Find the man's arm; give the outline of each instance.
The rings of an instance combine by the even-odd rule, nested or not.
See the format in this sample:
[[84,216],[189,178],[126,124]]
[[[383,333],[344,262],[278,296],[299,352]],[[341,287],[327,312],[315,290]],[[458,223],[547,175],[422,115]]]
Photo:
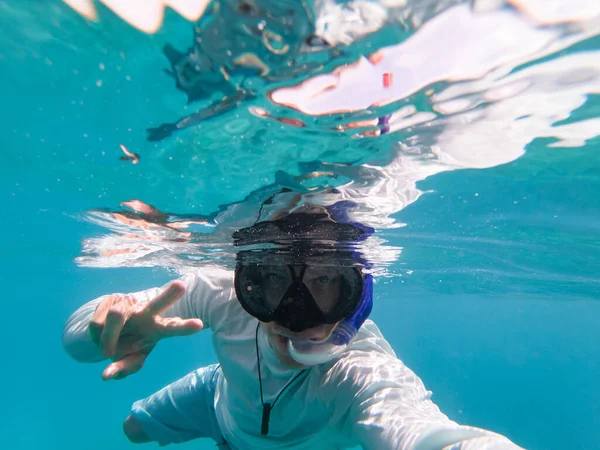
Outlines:
[[[161,317],[169,318],[176,317],[184,319],[201,319],[204,323],[204,328],[217,328],[226,318],[223,309],[224,305],[235,299],[235,293],[233,287],[233,276],[231,272],[219,267],[208,267],[182,279],[186,287],[185,293],[171,308],[161,313]],[[63,346],[69,355],[79,362],[97,362],[106,359],[99,347],[92,339],[90,331],[90,322],[98,306],[107,296],[103,296],[87,303],[74,312],[66,322],[63,332]],[[147,303],[162,293],[167,285],[160,288],[154,288],[132,294],[136,301]]]
[[337,363],[333,370],[340,376],[333,376],[341,381],[336,384],[337,392],[336,399],[341,399],[342,409],[345,403],[347,414],[340,414],[343,432],[353,436],[365,450],[383,449],[414,450],[523,450],[503,436],[486,430],[457,424],[444,415],[430,399],[431,392],[426,390],[421,380],[398,359],[385,355],[376,355],[362,351],[354,351]]
[[[69,318],[66,323],[63,330],[63,347],[72,358],[79,362],[98,362],[106,359],[96,342],[93,341],[90,331],[90,322],[99,304],[109,296],[105,295],[89,302],[85,304],[74,312]],[[173,305],[169,310],[165,311],[161,316],[166,317],[199,318],[194,315],[194,308],[192,308],[191,297],[193,290],[189,288],[195,283],[192,277],[182,279],[186,286],[186,291],[182,298]],[[157,296],[164,291],[167,285],[160,288],[154,288],[131,294],[121,294],[124,295],[131,295],[135,300],[145,304]]]

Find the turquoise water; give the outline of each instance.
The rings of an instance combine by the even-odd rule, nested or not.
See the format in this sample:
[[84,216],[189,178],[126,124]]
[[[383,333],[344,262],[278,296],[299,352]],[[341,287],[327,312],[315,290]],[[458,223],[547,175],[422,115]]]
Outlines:
[[[107,292],[126,292],[157,285],[192,267],[214,259],[229,264],[226,231],[254,217],[264,193],[284,185],[312,201],[328,199],[322,192],[333,185],[358,202],[360,216],[378,229],[371,253],[379,272],[373,317],[398,354],[424,381],[440,408],[455,421],[495,430],[530,449],[595,449],[600,439],[599,258],[600,204],[599,43],[593,19],[572,21],[570,27],[523,25],[519,11],[509,10],[496,37],[483,36],[472,49],[459,39],[460,28],[481,33],[490,26],[457,24],[452,7],[422,17],[436,29],[390,27],[350,46],[340,60],[329,61],[323,71],[267,81],[255,75],[237,75],[256,96],[227,112],[159,141],[149,142],[145,131],[207,107],[202,101],[186,104],[186,97],[163,71],[170,66],[161,49],[167,42],[184,52],[192,42],[192,25],[170,10],[159,33],[143,34],[100,7],[100,22],[87,23],[61,3],[26,1],[15,3],[0,2],[0,96],[3,100],[0,174],[2,249],[5,259],[0,277],[4,294],[2,449],[130,449],[120,429],[130,404],[195,368],[215,361],[208,334],[161,343],[140,373],[120,382],[101,382],[102,365],[80,365],[70,360],[61,349],[62,325],[71,312],[85,302]],[[301,99],[296,107],[275,103],[285,88],[331,71],[334,67],[406,41],[432,54],[413,66],[404,52],[405,68],[395,68],[390,104],[321,116],[315,111],[347,107],[346,99],[380,95],[378,72],[371,83],[366,72],[353,80],[355,91],[334,90],[317,105]],[[154,252],[121,258],[100,253],[162,234],[116,221],[109,213],[128,210],[120,203],[134,198],[169,212],[176,223],[192,213],[207,220],[211,226],[187,226],[194,239],[177,243],[156,239]],[[356,132],[377,130],[376,120],[356,129],[347,124],[392,114],[390,134],[356,137]],[[518,43],[502,47],[502,58],[474,57],[520,36]],[[120,143],[140,156],[138,165],[121,159]],[[443,62],[450,46],[463,74]],[[297,176],[320,170],[334,173],[301,181]],[[304,121],[304,128],[278,121],[274,116]],[[213,448],[212,444],[194,441],[179,448]],[[272,118],[265,118],[252,107],[267,110]],[[319,53],[306,58],[314,62],[323,56]],[[88,213],[102,208],[105,217]],[[410,116],[416,124],[401,125]]]

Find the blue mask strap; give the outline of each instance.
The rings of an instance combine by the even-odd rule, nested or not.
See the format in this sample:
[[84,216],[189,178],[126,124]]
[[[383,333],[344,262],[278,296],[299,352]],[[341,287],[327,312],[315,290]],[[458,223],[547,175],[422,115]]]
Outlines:
[[[373,278],[371,274],[367,274],[365,277],[363,287],[363,291],[357,307],[353,313],[345,318],[338,326],[340,333],[334,333],[334,345],[343,345],[348,344],[354,337],[360,328],[364,323],[372,311],[373,301]],[[347,332],[342,332],[342,329],[347,330]]]

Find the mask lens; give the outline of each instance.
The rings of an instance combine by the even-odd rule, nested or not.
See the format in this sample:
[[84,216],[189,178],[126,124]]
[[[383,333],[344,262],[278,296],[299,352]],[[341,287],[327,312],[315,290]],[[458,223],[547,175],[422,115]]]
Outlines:
[[292,281],[291,275],[287,266],[239,265],[236,270],[235,283],[236,294],[241,304],[247,312],[263,321],[269,321],[273,320],[273,315]]
[[264,301],[269,307],[274,309],[278,307],[293,281],[290,269],[286,266],[258,266],[259,278],[259,282],[261,287],[261,291],[264,297]]
[[[287,303],[290,299],[283,298],[295,292],[294,309],[301,309],[312,310],[319,315],[319,322],[334,323],[340,320],[352,312],[358,303],[362,294],[362,276],[357,268],[353,267],[333,266],[300,266],[274,265],[257,265],[255,266],[238,266],[236,276],[236,293],[241,304],[250,314],[264,321],[269,321],[273,320],[276,310],[288,311]],[[289,289],[297,280],[301,287],[299,291]],[[302,267],[305,267],[301,280]],[[302,292],[310,295],[301,295]]]
[[322,312],[327,323],[333,323],[338,321],[345,317],[353,311],[359,303],[362,294],[363,280],[360,270],[354,267],[340,266],[315,266],[308,267],[303,280],[314,299],[317,305]]
[[342,303],[348,299],[343,298],[342,293],[344,285],[348,283],[348,279],[354,277],[351,268],[319,266],[315,267],[307,267],[302,281],[311,294],[320,311],[326,315],[331,313]]

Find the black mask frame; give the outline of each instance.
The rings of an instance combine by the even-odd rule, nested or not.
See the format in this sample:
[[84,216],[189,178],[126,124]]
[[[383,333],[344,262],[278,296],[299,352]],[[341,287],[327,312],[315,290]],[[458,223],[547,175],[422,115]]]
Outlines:
[[[244,271],[257,269],[260,265],[248,265],[238,264],[235,273],[235,289],[238,300],[243,308],[251,315],[264,322],[274,322],[294,332],[299,332],[323,324],[333,324],[344,318],[354,310],[361,298],[364,280],[361,272],[358,267],[350,267],[356,276],[357,288],[351,289],[342,287],[340,294],[340,300],[337,306],[332,311],[325,313],[320,309],[312,294],[303,281],[304,275],[308,266],[303,264],[299,275],[297,275],[293,265],[287,265],[290,271],[292,282],[286,290],[275,309],[267,308],[265,299],[260,296],[259,290],[248,281],[243,286]],[[251,296],[258,296],[259,300],[252,300]]]

